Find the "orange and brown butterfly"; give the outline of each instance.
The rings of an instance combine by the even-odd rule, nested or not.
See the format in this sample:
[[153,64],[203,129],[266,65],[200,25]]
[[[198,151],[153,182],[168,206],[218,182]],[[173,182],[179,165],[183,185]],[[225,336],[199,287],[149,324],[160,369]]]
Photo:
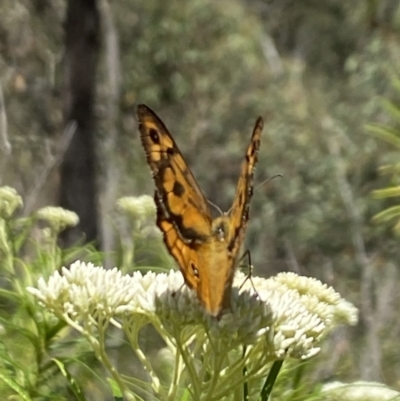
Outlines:
[[250,201],[253,193],[253,179],[263,125],[263,118],[258,118],[242,165],[233,205],[229,211],[214,219],[211,215],[208,201],[201,190],[173,138],[160,118],[147,106],[139,105],[137,111],[141,138],[156,186],[154,198],[157,208],[157,224],[163,233],[165,243],[169,252],[176,260],[184,277],[186,284],[197,293],[197,297],[208,313],[214,316],[220,316],[223,311],[230,308],[232,282],[240,250],[244,237],[249,216]]

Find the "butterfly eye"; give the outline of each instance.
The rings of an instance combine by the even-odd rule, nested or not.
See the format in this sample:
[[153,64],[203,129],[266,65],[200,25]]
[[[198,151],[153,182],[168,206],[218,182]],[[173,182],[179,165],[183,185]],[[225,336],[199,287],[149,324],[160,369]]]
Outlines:
[[190,266],[191,268],[193,273],[196,278],[199,278],[199,271],[195,264],[192,262],[191,261]]

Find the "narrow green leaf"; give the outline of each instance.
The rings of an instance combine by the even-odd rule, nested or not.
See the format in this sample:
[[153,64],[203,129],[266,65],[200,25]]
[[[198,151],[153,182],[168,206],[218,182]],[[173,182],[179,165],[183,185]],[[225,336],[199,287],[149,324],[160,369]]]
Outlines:
[[397,218],[400,217],[400,206],[395,206],[388,208],[377,214],[373,217],[373,221],[378,222],[386,222],[392,220],[393,218]]
[[277,361],[273,364],[266,380],[260,394],[261,396],[261,401],[268,401],[268,399],[272,391],[274,385],[278,376],[280,370],[283,364],[284,360],[280,360],[282,361]]
[[400,139],[398,136],[399,132],[391,127],[375,125],[366,125],[366,129],[376,137],[383,140],[388,143],[400,149]]
[[400,110],[398,106],[392,102],[386,99],[384,99],[382,103],[384,108],[392,117],[398,121],[400,121]]
[[0,379],[16,392],[24,401],[32,401],[32,399],[25,389],[20,386],[16,381],[12,379],[8,376],[6,376],[1,373],[0,374]]
[[107,380],[111,388],[112,393],[114,398],[114,400],[121,400],[123,399],[123,395],[121,390],[119,386],[116,381],[110,378],[107,378]]
[[398,187],[391,187],[383,189],[372,191],[371,195],[372,193],[373,198],[378,199],[382,199],[390,197],[395,197],[400,196],[400,186],[396,186]]
[[378,172],[382,175],[386,175],[393,174],[391,175],[400,174],[400,163],[396,163],[398,164],[393,164],[385,165],[378,167]]
[[54,361],[59,368],[60,371],[67,380],[70,386],[71,391],[73,392],[75,396],[78,401],[86,401],[86,399],[81,389],[73,377],[66,368],[63,362],[57,359],[53,358],[52,360]]
[[[248,384],[247,380],[245,380],[243,386],[243,400],[246,401],[247,401],[249,396],[248,395]],[[245,365],[242,373],[244,378],[246,378],[247,374],[247,370],[246,365]],[[242,356],[244,359],[246,351],[246,346],[245,347],[244,345],[243,350]]]
[[191,395],[190,391],[186,388],[183,393],[181,400],[182,401],[189,401],[191,399]]

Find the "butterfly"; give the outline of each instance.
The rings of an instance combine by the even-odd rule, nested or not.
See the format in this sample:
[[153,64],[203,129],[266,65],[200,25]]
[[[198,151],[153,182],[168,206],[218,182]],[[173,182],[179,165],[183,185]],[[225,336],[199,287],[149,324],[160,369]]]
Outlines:
[[233,205],[229,211],[213,219],[209,207],[210,203],[201,190],[172,136],[160,118],[147,106],[139,105],[137,111],[141,140],[146,153],[147,161],[152,171],[155,184],[154,198],[157,209],[157,224],[163,234],[165,245],[178,264],[187,285],[195,291],[200,302],[207,312],[213,316],[220,317],[223,311],[230,308],[232,283],[236,266],[238,264],[240,248],[243,242],[249,217],[250,200],[253,194],[253,180],[255,168],[258,158],[263,121],[261,117],[257,119],[242,165]]

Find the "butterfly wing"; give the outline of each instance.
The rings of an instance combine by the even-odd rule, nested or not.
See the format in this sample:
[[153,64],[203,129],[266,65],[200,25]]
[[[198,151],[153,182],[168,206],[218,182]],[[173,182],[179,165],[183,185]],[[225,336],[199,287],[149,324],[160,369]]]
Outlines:
[[229,307],[235,260],[244,236],[249,214],[249,205],[253,189],[253,177],[263,124],[261,119],[258,119],[242,166],[234,203],[228,216],[224,215],[212,220],[207,200],[198,185],[172,137],[163,123],[151,109],[141,104],[138,108],[139,127],[142,143],[146,152],[147,160],[152,170],[156,188],[154,196],[157,208],[157,224],[163,233],[166,246],[179,265],[188,286],[196,290],[198,298],[208,312],[214,316],[219,316],[221,311]]
[[233,205],[229,212],[230,222],[228,240],[228,249],[236,259],[243,241],[249,218],[250,203],[253,193],[254,170],[258,160],[258,153],[260,146],[261,135],[263,128],[263,121],[261,117],[257,119],[255,124],[250,142],[247,149],[245,159],[242,163],[241,167],[241,171],[237,187]]
[[[145,149],[148,162],[151,168],[156,186],[155,200],[158,208],[158,214],[157,225],[163,230],[165,241],[168,245],[167,235],[161,226],[164,220],[176,229],[180,238],[184,243],[199,242],[204,242],[210,237],[212,220],[207,200],[198,185],[174,140],[163,123],[151,109],[144,105],[139,105],[137,112],[142,143]],[[169,248],[171,252],[183,269],[179,255]]]
[[[181,271],[184,276],[186,284],[195,291],[200,302],[209,314],[216,317],[220,316],[223,310],[229,309],[231,300],[231,291],[233,272],[232,266],[233,262],[232,258],[226,250],[226,244],[213,238],[204,243],[198,243],[186,244],[180,237],[173,224],[163,217],[162,213],[157,220],[160,228],[164,233],[164,238],[168,249],[173,251],[175,258],[181,266],[186,266]],[[231,274],[225,274],[228,270]]]

